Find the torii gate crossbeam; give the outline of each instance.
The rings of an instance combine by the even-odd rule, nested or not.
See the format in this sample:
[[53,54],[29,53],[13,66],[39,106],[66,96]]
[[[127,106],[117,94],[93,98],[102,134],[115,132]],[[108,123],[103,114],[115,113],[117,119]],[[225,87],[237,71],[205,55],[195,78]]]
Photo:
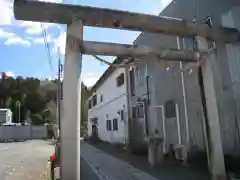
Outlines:
[[[83,25],[89,26],[122,29],[133,30],[178,36],[190,36],[197,37],[199,48],[204,51],[206,50],[206,42],[205,38],[210,38],[214,40],[229,43],[239,42],[240,33],[235,29],[219,27],[212,27],[211,29],[204,25],[189,23],[181,19],[163,17],[112,10],[92,7],[50,3],[37,1],[19,0],[14,0],[14,12],[16,19],[21,20],[67,24],[67,36],[65,60],[64,71],[63,96],[63,116],[61,124],[61,180],[80,180],[80,121],[81,99],[80,95],[81,85],[81,62],[83,53],[101,55],[138,56],[158,55],[167,60],[171,60],[194,61],[201,57],[202,53],[185,52],[181,51],[173,50],[155,49],[147,50],[139,46],[129,46],[117,44],[92,42],[83,42]],[[207,97],[207,104],[208,114],[211,121],[209,141],[211,145],[210,161],[211,167],[211,171],[213,179],[221,178],[225,179],[225,173],[219,122],[216,105],[216,100],[211,69],[211,61],[207,61],[203,67],[204,77],[204,83],[208,85],[205,89],[205,93]]]

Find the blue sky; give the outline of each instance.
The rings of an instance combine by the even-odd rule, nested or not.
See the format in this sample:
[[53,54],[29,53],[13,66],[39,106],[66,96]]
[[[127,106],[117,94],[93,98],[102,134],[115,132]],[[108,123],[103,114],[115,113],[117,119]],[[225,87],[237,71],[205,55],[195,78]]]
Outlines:
[[[51,69],[48,60],[45,45],[44,47],[43,35],[40,23],[23,21],[16,21],[13,16],[13,9],[12,11],[13,0],[0,0],[1,13],[0,20],[0,52],[1,56],[0,65],[0,72],[7,72],[8,75],[13,76],[21,76],[26,77],[28,76],[41,78],[54,78],[57,73],[57,49],[60,48],[62,60],[64,60],[65,40],[66,25],[48,24],[44,24],[47,34],[48,41],[52,58],[51,64],[53,68]],[[65,0],[41,0],[46,1],[61,3],[86,5],[91,6],[130,11],[156,15],[168,4],[170,0],[140,0],[136,1],[130,0]],[[139,32],[115,30],[89,27],[84,27],[84,40],[88,40],[106,42],[122,43],[131,44],[139,34]],[[90,56],[83,55],[83,63],[82,76],[84,83],[88,86],[92,86],[105,70],[106,70],[107,66],[99,62]],[[107,59],[111,61],[114,58],[108,57]]]

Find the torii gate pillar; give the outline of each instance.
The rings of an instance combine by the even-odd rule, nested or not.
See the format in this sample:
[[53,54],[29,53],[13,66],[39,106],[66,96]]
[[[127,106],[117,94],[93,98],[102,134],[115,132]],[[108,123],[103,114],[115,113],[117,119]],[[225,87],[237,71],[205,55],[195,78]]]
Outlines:
[[83,26],[82,21],[79,20],[71,22],[73,23],[67,26],[67,33],[66,42],[64,70],[63,89],[63,117],[61,123],[61,160],[61,173],[60,177],[64,180],[80,180],[80,127],[81,105],[81,75],[82,59],[82,55],[79,49],[82,42],[83,34]]
[[[214,79],[213,64],[214,58],[216,58],[215,53],[216,52],[212,52],[207,58],[202,65],[199,70],[201,74],[200,75],[202,79],[200,82],[202,87],[200,87],[201,91],[202,100],[203,106],[204,118],[203,125],[205,126],[204,129],[205,142],[208,158],[208,165],[212,180],[226,180],[226,173],[225,169],[223,149],[222,142],[220,127],[218,110]],[[208,43],[206,38],[197,36],[196,38],[198,46],[199,51],[204,51],[208,50]]]

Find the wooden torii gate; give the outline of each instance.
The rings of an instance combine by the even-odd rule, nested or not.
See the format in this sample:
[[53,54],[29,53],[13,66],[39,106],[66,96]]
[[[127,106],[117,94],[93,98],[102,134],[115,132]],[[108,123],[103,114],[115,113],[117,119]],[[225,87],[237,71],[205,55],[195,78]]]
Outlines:
[[[206,38],[227,43],[234,43],[239,41],[240,33],[235,29],[216,27],[209,28],[204,25],[195,24],[186,22],[182,19],[178,19],[141,14],[83,6],[60,4],[26,0],[15,0],[14,7],[15,18],[19,20],[67,24],[67,36],[64,71],[63,96],[63,117],[61,123],[61,180],[80,180],[80,134],[81,86],[81,72],[82,54],[128,57],[139,57],[153,55],[157,55],[165,60],[197,61],[204,55],[207,50],[207,42]],[[198,47],[201,52],[188,52],[176,50],[160,49],[146,49],[141,46],[94,42],[89,42],[83,41],[83,25],[89,26],[111,28],[133,30],[178,36],[188,36],[195,37],[198,43]],[[213,80],[212,67],[212,62],[215,57],[213,52],[202,65],[202,71],[206,105],[205,116],[208,120],[205,129],[207,129],[206,144],[208,148],[209,162],[210,171],[213,179],[226,179],[222,146],[219,123],[217,104]]]

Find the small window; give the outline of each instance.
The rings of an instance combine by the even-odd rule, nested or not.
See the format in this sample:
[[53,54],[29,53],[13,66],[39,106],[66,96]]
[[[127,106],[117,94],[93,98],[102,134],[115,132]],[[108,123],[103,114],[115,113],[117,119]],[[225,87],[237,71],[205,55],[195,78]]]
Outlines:
[[172,118],[176,117],[175,102],[172,100],[168,101],[165,103],[165,114],[166,118]]
[[93,124],[97,125],[98,123],[98,118],[96,117],[92,118],[91,119],[92,124]]
[[103,94],[101,94],[100,97],[100,102],[103,102]]
[[119,87],[124,84],[124,74],[122,73],[116,78],[116,83],[118,88]]
[[197,42],[196,42],[195,38],[191,37],[185,37],[187,38],[183,38],[183,42],[184,50],[195,51],[197,46]]
[[107,120],[106,123],[106,127],[107,131],[111,131],[112,129],[111,120]]
[[121,110],[120,112],[121,120],[124,120],[124,110]]
[[94,107],[97,103],[97,95],[95,94],[92,99],[92,104]]
[[134,76],[135,72],[134,74],[134,69],[133,67],[130,71],[130,84],[131,92],[131,96],[135,96],[135,74]]
[[114,119],[113,120],[113,130],[118,130],[118,119],[116,118]]
[[92,107],[92,99],[89,99],[88,102],[88,108],[91,109]]

